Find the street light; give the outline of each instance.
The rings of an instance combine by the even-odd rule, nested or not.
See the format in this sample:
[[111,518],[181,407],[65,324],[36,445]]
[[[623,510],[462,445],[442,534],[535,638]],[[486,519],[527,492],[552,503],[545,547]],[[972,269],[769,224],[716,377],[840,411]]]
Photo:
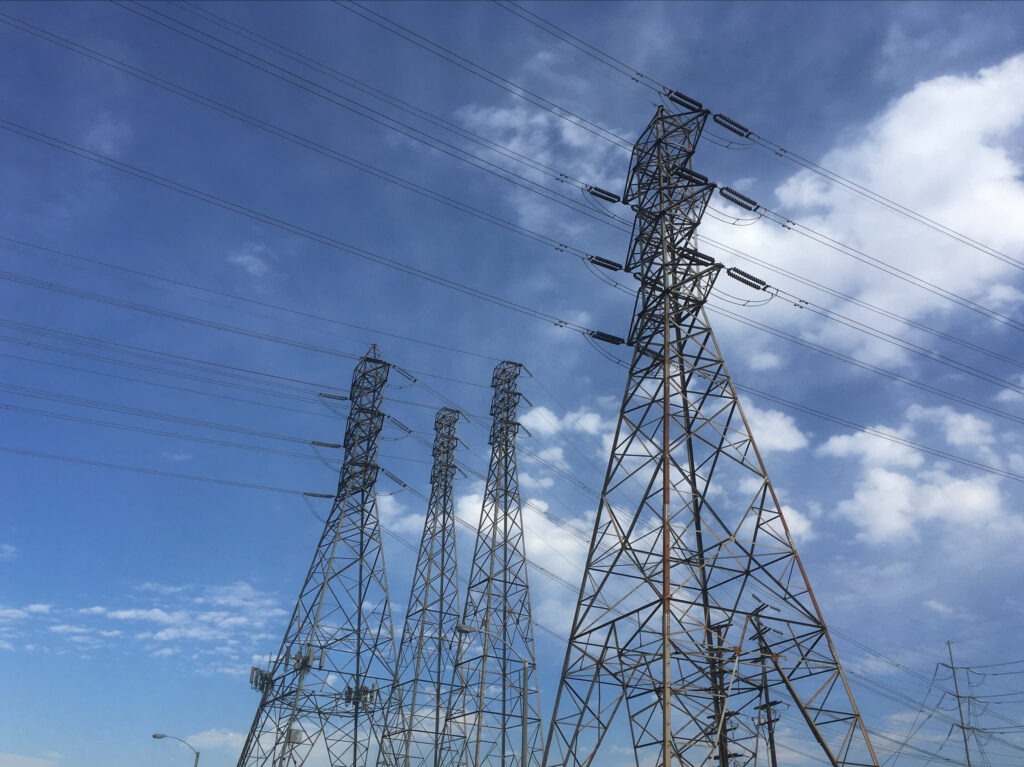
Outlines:
[[[500,642],[508,649],[512,651],[523,665],[523,680],[521,690],[521,728],[522,732],[521,747],[521,767],[529,767],[527,727],[528,719],[528,673],[532,662],[524,658],[520,652],[506,642],[485,629],[460,622],[455,628],[457,633],[464,635],[478,633],[483,634],[495,641]],[[477,733],[478,743],[480,735],[478,724]]]
[[163,733],[155,733],[151,736],[155,739],[163,739],[167,738],[176,740],[184,744],[193,751],[195,756],[194,761],[194,767],[198,767],[199,755],[200,752],[185,740],[181,738]]

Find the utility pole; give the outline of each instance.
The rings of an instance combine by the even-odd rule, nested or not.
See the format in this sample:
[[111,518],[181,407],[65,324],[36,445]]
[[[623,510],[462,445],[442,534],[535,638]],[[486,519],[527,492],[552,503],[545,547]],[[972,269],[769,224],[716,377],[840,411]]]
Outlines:
[[262,698],[238,762],[238,767],[295,767],[303,765],[315,747],[324,748],[332,766],[366,767],[369,749],[380,735],[382,703],[388,698],[394,675],[393,633],[376,503],[377,449],[383,418],[381,403],[390,365],[380,359],[377,348],[373,345],[354,370],[350,394],[350,407],[344,438],[345,457],[340,472],[337,492],[281,645],[269,669],[253,668],[249,679]]
[[378,764],[382,767],[455,767],[460,751],[458,734],[449,725],[458,701],[455,673],[460,636],[457,630],[460,622],[459,590],[457,571],[454,501],[455,451],[457,446],[456,427],[460,416],[458,411],[444,407],[436,414],[430,496],[396,666],[394,691],[389,702]]
[[715,185],[693,168],[693,157],[709,113],[698,103],[673,91],[635,144],[623,199],[636,213],[626,268],[637,281],[637,296],[629,336],[633,352],[543,758],[546,766],[584,767],[597,760],[603,744],[633,753],[635,765],[748,767],[768,752],[758,724],[768,688],[791,704],[786,727],[801,749],[833,767],[877,767],[878,762],[712,330],[705,308],[722,266],[696,249],[696,232]]
[[497,364],[492,378],[493,396],[491,408],[490,461],[467,590],[462,634],[479,634],[479,642],[466,642],[458,666],[459,681],[466,686],[462,714],[467,725],[467,763],[472,767],[531,767],[538,752],[540,720],[539,695],[533,689],[536,664],[515,441],[521,427],[516,418],[520,396],[516,384],[522,365],[507,361]]

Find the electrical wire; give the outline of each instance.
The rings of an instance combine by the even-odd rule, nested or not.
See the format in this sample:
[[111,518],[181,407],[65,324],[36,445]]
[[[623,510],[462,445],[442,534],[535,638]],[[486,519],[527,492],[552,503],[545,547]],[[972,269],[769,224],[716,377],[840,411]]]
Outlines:
[[436,274],[366,250],[230,201],[224,198],[179,183],[108,156],[97,153],[7,120],[0,118],[0,128],[24,137],[170,189],[348,254],[366,260],[517,312],[555,326],[567,328],[586,335],[593,332],[583,326],[525,306],[509,299],[505,299]]
[[537,194],[548,200],[599,221],[615,217],[608,214],[602,216],[576,202],[573,198],[542,185],[527,177],[465,150],[461,147],[421,131],[410,124],[399,121],[297,73],[272,63],[266,59],[244,50],[155,9],[151,6],[141,6],[137,3],[112,0],[119,7],[239,61],[311,94],[447,155]]
[[[897,202],[845,176],[784,147],[725,118],[729,122],[744,130],[735,131],[725,123],[720,123],[744,140],[743,149],[755,144],[766,149],[776,156],[811,171],[833,183],[908,219],[925,226],[950,238],[1014,267],[1024,269],[1024,262],[977,240],[968,235]],[[673,92],[672,88],[642,73],[537,14],[526,9],[519,3],[511,0],[495,4],[545,32],[565,42],[590,57],[641,85],[664,96]]]

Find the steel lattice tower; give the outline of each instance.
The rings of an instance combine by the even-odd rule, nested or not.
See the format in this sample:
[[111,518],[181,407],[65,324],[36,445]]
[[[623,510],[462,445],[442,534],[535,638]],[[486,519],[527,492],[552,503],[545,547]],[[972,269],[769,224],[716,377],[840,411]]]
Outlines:
[[694,249],[696,230],[714,187],[690,163],[708,113],[697,104],[676,115],[661,106],[634,148],[624,199],[637,213],[626,267],[639,282],[630,338],[633,354],[545,751],[545,765],[587,765],[593,762],[613,720],[624,705],[637,766],[775,767],[785,744],[818,757],[812,764],[877,765],[876,758],[703,308],[721,267]]
[[485,492],[468,586],[462,633],[466,635],[458,669],[466,693],[462,713],[466,742],[466,763],[473,766],[496,765],[503,767],[528,767],[538,761],[540,731],[539,693],[533,689],[536,666],[516,454],[516,439],[520,426],[515,418],[520,397],[516,384],[522,365],[505,361],[496,366],[493,376],[492,424],[489,438],[491,453]]
[[460,612],[456,549],[453,483],[456,470],[455,458],[458,411],[446,407],[436,414],[430,497],[398,657],[393,693],[389,702],[379,763],[383,767],[453,767],[461,750],[455,734],[447,731],[453,705],[458,702],[455,668],[458,658]]
[[383,704],[389,696],[394,674],[393,633],[376,504],[377,450],[383,418],[381,405],[389,368],[374,345],[358,363],[353,374],[344,443],[345,455],[336,496],[279,651],[269,671],[254,667],[250,681],[263,695],[239,760],[238,767],[290,767],[304,764],[314,748],[324,748],[333,766],[366,767],[369,751],[379,737]]

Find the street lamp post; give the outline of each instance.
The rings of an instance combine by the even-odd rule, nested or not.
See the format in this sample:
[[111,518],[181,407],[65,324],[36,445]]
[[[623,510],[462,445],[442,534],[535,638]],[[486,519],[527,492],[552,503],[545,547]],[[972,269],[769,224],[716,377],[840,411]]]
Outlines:
[[167,738],[179,741],[185,745],[194,752],[194,767],[198,767],[199,758],[200,752],[185,740],[181,738],[163,733],[155,733],[151,736],[155,739],[163,739]]
[[528,674],[531,662],[525,658],[513,647],[485,629],[464,623],[456,624],[456,632],[463,635],[479,633],[503,644],[514,653],[523,665],[523,678],[521,692],[521,763],[520,767],[529,767],[527,726],[528,722]]

